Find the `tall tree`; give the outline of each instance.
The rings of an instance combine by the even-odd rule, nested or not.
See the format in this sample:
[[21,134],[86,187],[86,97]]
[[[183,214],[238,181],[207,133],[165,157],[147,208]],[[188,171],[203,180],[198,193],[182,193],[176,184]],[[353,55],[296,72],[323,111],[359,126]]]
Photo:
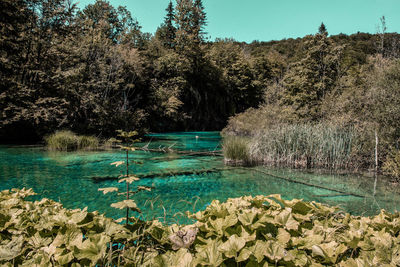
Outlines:
[[202,1],[203,0],[194,0],[192,17],[193,25],[193,32],[196,42],[202,42],[204,41],[206,32],[205,33],[205,28],[207,25],[206,15]]
[[332,43],[328,38],[328,33],[322,23],[319,31],[316,35],[307,37],[304,47],[306,52],[303,58],[299,61],[295,62],[289,66],[289,70],[284,77],[284,89],[282,100],[282,104],[288,106],[299,118],[307,120],[312,119],[318,119],[321,101],[328,92],[334,87],[337,76],[337,65],[338,55],[334,53],[334,48]]
[[175,45],[176,29],[174,25],[175,13],[172,1],[170,1],[166,9],[166,15],[162,24],[157,30],[156,34],[161,41],[164,47],[172,49]]

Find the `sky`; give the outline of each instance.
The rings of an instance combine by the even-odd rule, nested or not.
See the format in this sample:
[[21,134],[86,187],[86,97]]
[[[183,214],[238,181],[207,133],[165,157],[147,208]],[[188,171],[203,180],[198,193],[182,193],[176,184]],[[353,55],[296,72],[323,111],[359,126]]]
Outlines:
[[[316,33],[321,22],[325,24],[330,35],[342,33],[349,34],[360,32],[376,33],[380,17],[385,16],[387,28],[387,32],[395,32],[400,33],[400,0],[203,0],[208,23],[206,31],[211,42],[217,38],[232,38],[238,41],[250,42],[254,40],[265,41],[302,37],[308,34]],[[142,31],[146,32],[155,33],[158,26],[162,23],[169,0],[108,0],[114,7],[121,6],[126,6],[142,27]],[[96,0],[75,0],[81,9],[88,4],[93,4]]]

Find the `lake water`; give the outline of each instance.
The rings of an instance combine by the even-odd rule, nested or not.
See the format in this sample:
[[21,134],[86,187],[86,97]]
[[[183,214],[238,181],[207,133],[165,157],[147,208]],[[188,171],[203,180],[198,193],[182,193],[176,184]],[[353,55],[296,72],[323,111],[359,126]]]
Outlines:
[[[261,167],[243,168],[225,167],[221,156],[137,151],[130,154],[132,159],[143,162],[143,165],[130,165],[130,172],[148,178],[143,178],[135,184],[155,187],[152,192],[141,192],[134,197],[143,211],[143,217],[149,219],[156,218],[171,223],[176,221],[187,222],[183,213],[188,210],[195,211],[202,209],[214,199],[223,201],[228,198],[246,195],[259,195],[280,194],[287,199],[297,198],[340,206],[344,210],[355,215],[373,215],[384,209],[394,212],[400,209],[400,188],[392,185],[381,176],[376,180],[372,177],[314,172],[286,169],[278,169]],[[87,208],[91,211],[96,210],[114,218],[122,217],[124,212],[111,208],[111,203],[123,198],[112,193],[104,195],[97,188],[114,186],[124,190],[125,184],[119,184],[115,178],[122,174],[124,167],[110,166],[112,162],[124,160],[124,152],[119,150],[88,152],[50,152],[41,147],[24,147],[0,146],[0,189],[21,188],[33,188],[38,195],[36,198],[46,197],[61,202],[67,208]],[[219,151],[221,138],[218,132],[192,132],[184,133],[152,134],[148,136],[149,140],[136,146],[146,146],[153,149],[165,149],[169,147],[182,151]]]

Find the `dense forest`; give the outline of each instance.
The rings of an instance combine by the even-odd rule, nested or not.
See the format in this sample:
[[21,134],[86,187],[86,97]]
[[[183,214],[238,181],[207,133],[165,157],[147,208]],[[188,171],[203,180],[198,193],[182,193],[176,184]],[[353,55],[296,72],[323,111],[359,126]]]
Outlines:
[[[384,121],[393,127],[387,133],[392,139],[400,136],[399,129],[393,126],[399,119],[399,91],[389,93],[376,90],[376,84],[384,84],[389,87],[398,86],[400,65],[398,61],[400,37],[397,33],[386,33],[384,17],[378,34],[359,33],[348,36],[344,34],[329,36],[326,27],[322,24],[316,33],[302,38],[277,41],[244,43],[229,39],[207,40],[206,35],[207,17],[201,0],[179,0],[167,6],[164,21],[154,34],[142,32],[140,24],[125,7],[114,7],[107,1],[99,0],[81,10],[70,0],[1,0],[0,5],[0,97],[1,117],[0,134],[1,142],[35,142],[58,129],[69,129],[79,133],[93,134],[104,137],[114,135],[116,129],[148,131],[219,130],[226,126],[229,117],[251,108],[268,113],[268,120],[303,121],[339,120],[347,123],[371,120],[374,125]],[[227,131],[240,131],[233,123],[238,118],[232,119]],[[390,115],[380,111],[390,109]]]

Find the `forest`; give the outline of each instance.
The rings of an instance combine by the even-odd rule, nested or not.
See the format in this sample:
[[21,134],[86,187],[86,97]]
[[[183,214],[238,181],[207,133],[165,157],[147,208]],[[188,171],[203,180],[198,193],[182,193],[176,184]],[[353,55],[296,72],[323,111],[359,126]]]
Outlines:
[[369,166],[376,134],[383,144],[380,161],[399,150],[400,129],[397,125],[400,118],[400,60],[400,34],[387,32],[385,17],[380,18],[377,34],[359,33],[348,35],[342,34],[329,36],[327,27],[322,23],[315,33],[300,38],[266,42],[254,41],[250,44],[229,39],[210,40],[206,37],[207,16],[202,0],[179,0],[174,5],[171,1],[166,8],[164,21],[154,34],[142,32],[140,24],[124,6],[114,7],[107,1],[99,0],[81,10],[71,0],[3,0],[0,5],[1,32],[0,37],[0,100],[1,112],[0,139],[2,143],[35,143],[56,130],[63,129],[104,137],[114,136],[117,129],[149,132],[220,130],[226,127],[223,134],[238,136],[256,136],[255,131],[276,124],[332,124],[347,128],[352,127],[363,134],[359,139],[363,144],[357,156]]

